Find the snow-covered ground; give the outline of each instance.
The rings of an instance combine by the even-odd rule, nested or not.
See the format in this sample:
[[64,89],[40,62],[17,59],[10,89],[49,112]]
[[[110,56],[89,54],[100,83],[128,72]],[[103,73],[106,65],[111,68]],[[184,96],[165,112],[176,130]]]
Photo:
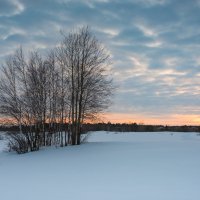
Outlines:
[[62,148],[49,148],[36,152],[20,155],[4,152],[3,148],[5,141],[0,140],[0,199],[3,200],[100,200],[200,200],[200,136],[195,133],[117,133],[96,132],[91,135],[88,143],[78,146]]

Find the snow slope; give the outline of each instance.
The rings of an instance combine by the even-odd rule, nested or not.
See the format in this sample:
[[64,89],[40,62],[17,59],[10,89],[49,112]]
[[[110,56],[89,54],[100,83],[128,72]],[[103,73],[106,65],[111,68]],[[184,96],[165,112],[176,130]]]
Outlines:
[[74,146],[63,148],[49,148],[36,152],[20,155],[9,153],[2,151],[5,141],[0,141],[0,200],[78,200],[82,199],[87,200],[200,200],[200,137],[195,133],[117,133],[96,132],[89,138],[89,142],[79,146]]

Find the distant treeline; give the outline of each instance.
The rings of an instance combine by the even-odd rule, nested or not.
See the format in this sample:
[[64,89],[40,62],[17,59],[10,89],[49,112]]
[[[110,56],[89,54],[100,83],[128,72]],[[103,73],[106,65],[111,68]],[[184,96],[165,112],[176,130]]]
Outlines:
[[185,125],[181,126],[172,126],[154,125],[147,125],[134,123],[130,124],[122,123],[123,124],[117,123],[116,124],[110,123],[103,123],[91,124],[87,123],[89,124],[83,124],[83,132],[94,131],[102,131],[121,132],[157,132],[161,131],[180,132],[200,132],[200,126],[189,126]]
[[[87,124],[83,124],[81,128],[82,129],[81,133],[86,133],[90,131],[102,131],[121,132],[157,132],[161,131],[180,132],[200,132],[200,126],[189,126],[185,125],[181,126],[173,126],[153,125],[147,125],[134,123],[130,124],[122,123],[123,124],[117,123],[116,124],[110,123],[95,123],[97,124],[85,123]],[[19,131],[19,127],[14,125],[12,126],[7,126],[4,125],[0,126],[0,131]],[[68,124],[66,124],[66,127],[63,127],[63,131],[67,129],[68,128]],[[59,127],[60,126],[58,123],[54,126],[58,126]],[[46,126],[49,126],[49,124],[46,124]]]

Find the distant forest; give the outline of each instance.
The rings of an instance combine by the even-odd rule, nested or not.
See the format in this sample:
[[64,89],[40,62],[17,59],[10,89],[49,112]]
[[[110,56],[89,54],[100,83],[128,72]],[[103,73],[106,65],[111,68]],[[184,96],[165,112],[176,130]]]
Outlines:
[[[160,132],[164,131],[177,132],[200,132],[200,126],[189,126],[185,125],[181,126],[175,126],[151,125],[147,125],[134,123],[130,124],[122,123],[123,124],[117,123],[97,123],[95,124],[87,123],[82,125],[82,134],[84,134],[90,131],[101,131],[120,132]],[[19,131],[19,126],[13,125],[14,126],[2,125],[0,127],[0,131],[6,131],[10,132]],[[67,129],[68,125],[67,123],[66,126],[67,127],[63,127],[63,131]],[[60,127],[60,124],[55,125],[59,127]],[[47,127],[50,125],[46,124]]]

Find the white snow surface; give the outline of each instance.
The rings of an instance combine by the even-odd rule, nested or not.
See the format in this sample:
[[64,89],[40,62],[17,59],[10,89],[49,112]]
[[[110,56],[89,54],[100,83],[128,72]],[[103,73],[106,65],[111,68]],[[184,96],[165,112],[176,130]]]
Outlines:
[[121,133],[93,132],[87,143],[77,146],[70,146],[62,148],[45,148],[39,151],[20,155],[3,151],[5,145],[5,141],[0,140],[0,199],[3,200],[103,200],[200,200],[200,136],[196,133],[171,133],[167,132],[151,133]]

